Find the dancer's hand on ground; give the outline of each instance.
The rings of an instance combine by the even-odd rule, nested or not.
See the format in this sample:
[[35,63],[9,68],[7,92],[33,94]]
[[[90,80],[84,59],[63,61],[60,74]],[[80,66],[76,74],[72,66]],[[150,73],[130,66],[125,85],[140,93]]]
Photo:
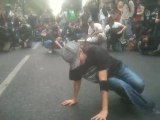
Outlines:
[[67,106],[71,106],[76,104],[78,102],[74,99],[67,99],[69,100],[64,100],[62,103],[62,105]]
[[93,120],[107,120],[108,112],[109,111],[101,111],[101,112],[92,118],[90,119]]

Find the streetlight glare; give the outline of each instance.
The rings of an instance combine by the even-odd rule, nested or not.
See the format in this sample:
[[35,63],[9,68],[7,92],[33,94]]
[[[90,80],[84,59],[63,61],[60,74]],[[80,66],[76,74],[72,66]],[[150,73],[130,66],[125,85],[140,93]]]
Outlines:
[[85,6],[88,0],[82,0],[82,7]]
[[63,2],[63,0],[48,0],[48,3],[50,7],[51,8],[54,15],[57,16],[58,14],[59,13],[60,13]]

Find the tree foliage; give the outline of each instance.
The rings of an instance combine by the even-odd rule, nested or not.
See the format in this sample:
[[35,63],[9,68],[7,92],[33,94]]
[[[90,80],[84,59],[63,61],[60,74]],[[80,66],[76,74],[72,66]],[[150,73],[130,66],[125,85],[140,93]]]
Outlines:
[[[27,12],[31,10],[36,12],[39,13],[43,10],[49,7],[48,6],[47,0],[19,0],[20,1],[22,6],[20,7],[24,7],[25,11]],[[17,0],[0,0],[0,8],[5,9],[5,5],[9,3],[10,4],[12,5],[12,9],[13,9],[16,2],[17,1],[19,1]]]
[[44,9],[48,8],[48,5],[47,0],[26,0],[25,6],[26,10],[30,9],[38,13],[41,13]]

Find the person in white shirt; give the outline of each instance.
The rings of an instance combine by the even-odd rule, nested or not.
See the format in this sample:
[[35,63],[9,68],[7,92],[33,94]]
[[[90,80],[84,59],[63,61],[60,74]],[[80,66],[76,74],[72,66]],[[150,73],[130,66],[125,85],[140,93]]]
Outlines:
[[127,41],[131,38],[133,37],[132,28],[132,19],[135,11],[135,7],[133,1],[131,0],[124,0],[124,5],[122,11],[121,23],[127,26],[127,27],[124,33],[123,38],[124,39]]
[[105,37],[104,31],[102,25],[99,23],[94,23],[94,21],[90,20],[88,22],[89,25],[88,34],[87,42],[91,42],[96,43],[98,42],[98,37],[101,36]]
[[127,5],[129,5],[130,13],[130,18],[133,18],[135,13],[135,5],[133,1],[134,0],[129,0],[129,4]]
[[118,22],[115,22],[112,17],[109,17],[108,22],[109,24],[105,27],[105,31],[107,39],[107,48],[109,51],[111,45],[113,47],[111,48],[115,51],[119,51],[120,48],[116,48],[119,47],[116,45],[120,44],[120,40],[119,40],[122,35],[124,31],[125,29],[126,31],[126,26]]

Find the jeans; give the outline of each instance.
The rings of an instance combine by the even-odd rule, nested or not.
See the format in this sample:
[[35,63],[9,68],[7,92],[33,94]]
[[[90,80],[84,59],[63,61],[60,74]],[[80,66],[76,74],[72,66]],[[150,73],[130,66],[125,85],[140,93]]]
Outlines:
[[122,51],[122,48],[121,43],[118,39],[118,41],[112,45],[113,52],[114,51],[120,51],[118,52]]
[[109,51],[111,44],[112,46],[113,51],[122,51],[122,46],[121,45],[120,38],[112,37],[111,38],[107,40],[107,48]]
[[52,40],[47,40],[45,41],[44,42],[44,47],[48,49],[52,47],[53,43]]
[[160,25],[158,25],[156,24],[154,29],[153,36],[158,39],[160,38]]
[[122,24],[126,26],[127,27],[124,33],[124,37],[125,39],[129,39],[132,35],[132,27],[131,20],[129,19],[123,19],[122,22]]
[[155,107],[155,106],[154,102],[147,98],[141,95],[144,89],[144,81],[134,72],[128,67],[126,65],[122,65],[122,66],[115,76],[108,79],[109,81],[109,89],[114,91],[123,98],[128,100],[133,104],[144,109],[151,110]]

